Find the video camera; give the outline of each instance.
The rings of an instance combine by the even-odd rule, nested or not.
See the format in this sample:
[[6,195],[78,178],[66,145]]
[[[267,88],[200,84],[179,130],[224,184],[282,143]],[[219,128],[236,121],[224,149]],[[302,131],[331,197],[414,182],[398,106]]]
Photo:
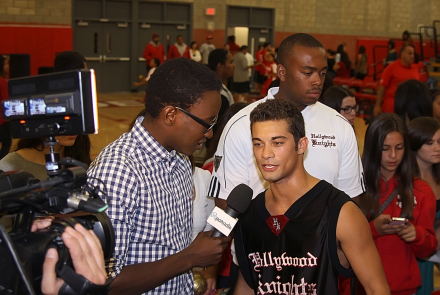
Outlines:
[[[74,271],[68,250],[62,240],[61,235],[66,227],[72,227],[79,222],[87,229],[92,229],[99,238],[106,260],[113,254],[115,240],[113,226],[104,211],[108,206],[102,201],[100,195],[106,196],[105,192],[88,184],[86,172],[87,165],[70,158],[61,159],[58,153],[54,152],[54,145],[58,144],[54,136],[65,135],[96,134],[98,129],[95,77],[93,69],[73,71],[8,80],[9,100],[2,101],[2,115],[5,120],[10,120],[12,134],[14,138],[34,137],[47,137],[45,145],[50,147],[50,152],[46,156],[46,166],[49,178],[43,181],[36,180],[32,174],[24,171],[0,172],[0,214],[15,214],[15,223],[11,232],[7,234],[4,228],[0,223],[0,294],[41,294],[42,267],[47,250],[52,247],[57,249],[59,257],[55,272],[66,282],[59,294],[104,294],[108,291],[109,279],[104,287],[92,284]],[[35,217],[57,214],[55,219],[47,229],[31,232],[32,223]]]

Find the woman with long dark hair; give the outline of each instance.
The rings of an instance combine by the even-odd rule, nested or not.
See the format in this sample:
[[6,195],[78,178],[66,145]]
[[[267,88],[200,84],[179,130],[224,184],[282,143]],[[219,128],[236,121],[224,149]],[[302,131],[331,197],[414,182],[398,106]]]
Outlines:
[[[49,146],[44,146],[45,138],[27,138],[19,140],[13,152],[10,153],[0,161],[0,170],[7,171],[20,170],[24,170],[32,174],[36,179],[43,180],[48,178],[46,166],[45,154],[49,153]],[[91,163],[90,153],[91,145],[88,135],[56,136],[55,139],[60,143],[54,146],[54,151],[60,153],[61,158],[70,157],[76,160],[84,163],[88,165]]]
[[[408,126],[409,137],[411,149],[413,156],[413,171],[415,175],[429,184],[435,194],[436,200],[436,232],[438,237],[440,233],[438,226],[440,215],[440,123],[435,119],[428,117],[421,117],[411,121]],[[428,261],[419,261],[419,265],[422,279],[422,286],[418,289],[417,294],[430,294],[434,290],[433,267],[433,263]]]
[[356,79],[359,79],[364,80],[368,73],[367,62],[368,64],[368,57],[366,54],[366,49],[364,45],[361,45],[359,48],[358,56],[356,60],[355,66],[356,70]]
[[351,62],[349,59],[348,55],[345,51],[345,45],[342,44],[338,46],[337,52],[340,56],[340,61],[333,66],[333,70],[336,72],[336,76],[339,77],[346,78],[350,78],[351,76]]
[[337,86],[332,86],[323,93],[322,98],[322,103],[334,109],[347,119],[351,125],[353,125],[356,114],[358,110],[358,105],[356,104],[356,100],[353,93],[349,90],[343,87]]
[[395,44],[393,40],[391,39],[390,39],[387,44],[388,50],[387,56],[385,60],[384,61],[384,67],[397,60],[398,58],[398,54],[395,48]]
[[[416,258],[427,258],[437,250],[437,241],[433,227],[435,215],[435,196],[428,184],[411,174],[411,158],[410,145],[406,125],[397,115],[390,113],[382,113],[367,127],[362,161],[364,169],[366,193],[358,199],[360,207],[370,222],[370,226],[375,243],[381,258],[387,279],[392,293],[399,294],[414,294],[421,284],[420,273]],[[403,221],[393,220],[402,217]]]
[[416,118],[423,117],[433,117],[433,104],[429,90],[425,84],[417,80],[411,79],[400,84],[397,89],[395,93],[394,102],[394,112],[407,124],[411,121]]

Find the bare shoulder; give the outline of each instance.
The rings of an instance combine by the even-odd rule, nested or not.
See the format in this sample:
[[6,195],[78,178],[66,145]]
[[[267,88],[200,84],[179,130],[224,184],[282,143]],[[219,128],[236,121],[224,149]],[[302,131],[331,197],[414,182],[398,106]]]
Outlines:
[[368,222],[365,216],[359,208],[354,202],[350,201],[344,204],[341,209],[338,220],[337,225],[337,236],[338,240],[344,239],[344,237],[357,236],[365,234],[371,235],[369,227]]

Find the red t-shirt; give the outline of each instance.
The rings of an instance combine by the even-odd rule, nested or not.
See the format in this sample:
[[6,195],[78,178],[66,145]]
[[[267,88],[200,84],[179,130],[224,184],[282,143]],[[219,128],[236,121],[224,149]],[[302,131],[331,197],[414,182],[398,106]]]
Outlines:
[[236,52],[238,52],[240,48],[240,46],[239,46],[234,42],[229,41],[228,43],[230,47],[230,51],[233,56]]
[[394,99],[395,93],[399,85],[404,82],[408,80],[413,79],[419,80],[419,71],[418,67],[414,64],[412,64],[408,67],[403,64],[400,59],[387,66],[382,74],[380,85],[386,88],[384,96],[382,100],[382,112],[394,113]]
[[419,81],[423,82],[421,83],[426,83],[426,82],[428,78],[428,73],[427,73],[425,64],[421,61],[420,62],[416,64],[419,71]]
[[[258,51],[256,54],[256,58],[257,62],[264,62],[265,60],[266,50],[263,49],[263,50]],[[255,70],[257,71],[262,75],[264,75],[266,70],[264,65],[258,65]]]
[[341,61],[337,64],[341,67],[337,70],[336,75],[337,77],[346,78],[350,78],[351,76],[351,70],[348,68],[347,68],[345,63]]

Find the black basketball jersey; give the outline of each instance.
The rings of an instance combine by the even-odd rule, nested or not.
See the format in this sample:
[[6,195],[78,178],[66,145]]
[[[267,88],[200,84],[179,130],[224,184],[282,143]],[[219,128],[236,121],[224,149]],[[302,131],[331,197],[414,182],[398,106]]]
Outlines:
[[234,230],[235,246],[240,269],[248,285],[255,290],[257,294],[285,294],[289,295],[338,294],[338,274],[345,276],[352,276],[353,272],[345,268],[340,264],[337,252],[336,227],[340,209],[347,202],[351,200],[346,194],[338,190],[328,183],[322,180],[293,204],[284,215],[271,216],[265,206],[265,191],[258,195],[240,218]]

